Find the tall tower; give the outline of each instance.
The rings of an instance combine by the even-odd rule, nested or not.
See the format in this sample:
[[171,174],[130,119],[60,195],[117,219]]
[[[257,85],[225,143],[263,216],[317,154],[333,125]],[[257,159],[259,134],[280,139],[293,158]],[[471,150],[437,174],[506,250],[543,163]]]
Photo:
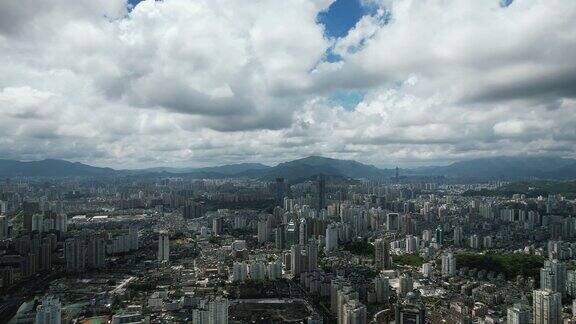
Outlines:
[[321,175],[318,176],[317,183],[317,196],[318,194],[317,201],[317,212],[320,213],[320,211],[326,208],[326,189],[325,176],[321,174]]
[[159,232],[158,249],[158,261],[162,262],[163,261],[169,261],[169,237],[167,233],[165,232],[161,232],[160,234]]
[[281,206],[282,207],[284,203],[285,192],[286,190],[285,179],[281,177],[277,177],[279,178],[276,178],[276,202],[277,206]]
[[302,271],[302,263],[301,250],[301,246],[297,244],[291,246],[291,260],[292,274],[294,277],[299,276]]

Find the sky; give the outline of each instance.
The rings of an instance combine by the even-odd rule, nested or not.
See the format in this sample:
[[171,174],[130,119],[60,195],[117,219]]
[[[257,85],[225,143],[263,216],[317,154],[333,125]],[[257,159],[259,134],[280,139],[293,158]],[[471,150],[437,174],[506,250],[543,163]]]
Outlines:
[[463,159],[507,155],[554,155],[576,158],[576,1],[570,0],[227,0],[98,0],[0,0],[0,158],[27,160],[56,158],[118,168],[135,168],[161,166],[204,166],[243,162],[275,163],[312,155],[356,160],[378,166],[443,164]]

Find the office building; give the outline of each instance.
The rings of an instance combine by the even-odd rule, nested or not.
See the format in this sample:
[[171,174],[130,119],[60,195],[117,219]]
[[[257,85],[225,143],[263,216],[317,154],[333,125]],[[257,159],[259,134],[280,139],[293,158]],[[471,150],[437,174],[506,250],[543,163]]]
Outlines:
[[169,261],[169,237],[167,233],[165,232],[161,232],[159,233],[158,246],[158,261],[162,262],[165,261]]

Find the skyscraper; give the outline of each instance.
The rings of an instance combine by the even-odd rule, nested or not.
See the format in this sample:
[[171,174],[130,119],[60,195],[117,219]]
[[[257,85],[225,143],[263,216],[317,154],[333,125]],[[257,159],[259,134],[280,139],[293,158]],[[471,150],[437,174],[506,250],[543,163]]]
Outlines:
[[533,290],[533,312],[534,324],[556,324],[562,322],[561,311],[562,306],[561,301],[561,295],[559,292],[555,292],[548,290]]
[[66,270],[69,272],[81,272],[85,271],[86,251],[85,240],[81,238],[78,237],[74,238],[70,238],[66,239],[65,244],[65,248]]
[[435,233],[435,240],[437,244],[442,245],[443,245],[444,241],[443,229],[440,225],[436,228]]
[[458,247],[462,247],[463,243],[463,238],[464,240],[463,234],[463,230],[461,226],[456,226],[454,229],[453,236],[454,246]]
[[2,240],[8,238],[8,219],[6,216],[2,215],[0,217],[0,240]]
[[392,231],[399,231],[400,229],[400,217],[398,213],[388,213],[386,217],[387,223],[387,230]]
[[451,252],[447,252],[442,255],[441,261],[442,259],[442,275],[446,277],[451,277],[455,275],[456,275],[456,260],[453,253]]
[[376,295],[376,299],[378,303],[382,303],[387,302],[390,296],[390,287],[389,278],[381,275],[373,279],[375,287],[374,285]]
[[294,277],[299,276],[302,271],[302,267],[301,246],[298,244],[296,244],[291,246],[291,266],[292,274]]
[[376,239],[374,244],[375,262],[375,267],[378,269],[388,269],[391,267],[390,248],[390,244],[384,239]]
[[316,239],[314,237],[308,242],[307,247],[308,267],[308,271],[313,271],[317,270],[318,256],[318,247]]
[[217,217],[213,219],[213,235],[219,235],[223,234],[224,228],[224,221],[222,217]]
[[567,274],[566,265],[558,260],[554,259],[555,260],[546,260],[543,267],[540,271],[540,289],[547,289],[552,291],[561,293],[562,297],[566,295],[566,282]]
[[159,234],[158,247],[158,261],[162,262],[163,261],[169,261],[169,237],[167,233],[165,232],[160,232]]
[[89,238],[87,242],[87,263],[88,267],[95,269],[100,269],[105,267],[105,261],[106,245],[104,239],[100,237],[95,236]]
[[56,215],[55,229],[60,232],[62,233],[66,233],[67,231],[68,222],[67,215],[65,214],[60,214]]
[[277,206],[283,206],[284,202],[286,188],[285,179],[281,177],[277,178],[276,179],[276,202]]
[[338,247],[338,228],[333,224],[329,224],[326,229],[326,239],[325,237],[326,242],[325,246],[326,252],[335,251]]
[[325,176],[323,175],[319,175],[317,181],[317,205],[316,209],[319,214],[321,209],[322,210],[326,208],[326,189]]

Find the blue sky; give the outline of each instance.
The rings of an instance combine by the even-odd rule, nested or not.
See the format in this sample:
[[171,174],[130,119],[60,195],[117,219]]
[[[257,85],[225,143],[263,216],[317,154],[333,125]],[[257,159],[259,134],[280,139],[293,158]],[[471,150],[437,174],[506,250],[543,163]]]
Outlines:
[[[322,23],[325,27],[325,35],[332,38],[344,37],[350,29],[354,27],[357,22],[361,19],[361,17],[372,12],[374,8],[363,6],[360,2],[360,0],[336,0],[328,9],[327,11],[323,12],[318,15],[318,22]],[[134,6],[144,0],[127,0],[130,5]],[[510,2],[513,0],[503,0],[502,1]]]

